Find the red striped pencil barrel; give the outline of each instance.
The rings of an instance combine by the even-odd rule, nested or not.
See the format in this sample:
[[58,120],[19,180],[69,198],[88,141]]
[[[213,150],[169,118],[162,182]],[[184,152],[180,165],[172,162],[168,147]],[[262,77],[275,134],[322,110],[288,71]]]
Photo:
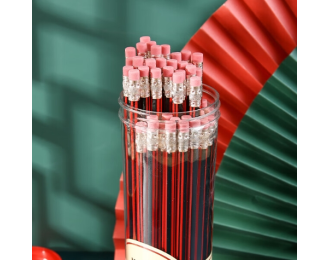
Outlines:
[[199,190],[199,184],[198,180],[200,177],[200,168],[199,147],[200,129],[199,129],[201,122],[197,119],[189,121],[190,127],[190,147],[191,151],[189,160],[191,181],[190,184],[190,196],[189,200],[190,208],[189,208],[191,216],[191,220],[189,224],[189,235],[188,248],[189,246],[188,255],[188,259],[197,260],[197,251],[198,243],[197,245],[198,237],[198,227],[197,229],[198,221],[197,207],[199,200],[198,192]]
[[177,148],[177,128],[176,126],[180,120],[180,118],[178,117],[172,117],[171,116],[170,121],[175,123],[170,125],[172,129],[173,133],[171,135],[174,137],[172,141],[175,144],[171,146],[176,149],[175,150],[175,175],[173,175],[172,187],[173,195],[173,210],[172,214],[173,218],[172,227],[173,232],[175,241],[174,242],[174,251],[173,256],[178,259],[179,253],[179,248],[180,242],[179,244],[180,232],[180,193],[181,178],[180,169],[180,159],[179,154]]
[[187,184],[188,168],[189,129],[189,125],[188,121],[184,121],[182,117],[182,121],[178,121],[178,130],[177,141],[178,155],[179,161],[178,161],[180,181],[179,187],[178,208],[179,215],[178,218],[179,225],[178,226],[178,246],[177,259],[186,259],[186,230],[187,232],[186,226],[187,218],[189,217],[186,210],[187,199],[186,196],[186,190],[188,186]]
[[170,228],[170,234],[167,234],[167,250],[169,254],[175,257],[176,251],[177,230],[176,227],[176,200],[177,202],[176,191],[177,170],[176,161],[176,152],[177,148],[176,135],[176,125],[174,121],[172,121],[173,116],[170,120],[165,122],[166,139],[166,148],[168,159],[167,163],[168,171],[168,197],[169,195],[167,207],[169,213],[167,216],[168,232]]
[[144,187],[145,191],[144,195],[145,199],[145,206],[146,210],[144,212],[144,237],[145,243],[152,246],[156,246],[155,231],[155,219],[156,215],[155,208],[156,201],[154,192],[155,188],[155,181],[154,176],[156,173],[157,162],[158,152],[158,145],[159,123],[157,117],[153,116],[148,118],[147,139],[147,158],[146,162],[147,168],[147,173],[145,177],[145,183]]
[[[161,245],[160,249],[165,252],[167,252],[167,223],[168,211],[167,207],[168,195],[168,154],[166,148],[166,138],[165,123],[160,123],[159,138],[159,150],[161,151],[162,159],[161,157],[161,161],[162,183],[161,182],[162,186],[161,192],[162,194],[161,201],[160,201],[162,205],[161,209]],[[166,113],[162,115],[162,120],[165,121],[169,121],[172,116],[172,114]]]

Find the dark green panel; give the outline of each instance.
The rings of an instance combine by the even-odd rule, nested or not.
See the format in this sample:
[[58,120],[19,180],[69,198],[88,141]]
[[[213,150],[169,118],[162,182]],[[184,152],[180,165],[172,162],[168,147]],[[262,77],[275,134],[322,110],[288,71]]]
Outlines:
[[171,44],[173,50],[179,51],[213,12],[223,4],[224,0],[210,0],[206,1],[190,0],[179,1],[173,0],[52,0],[33,0],[33,7],[33,126],[33,202],[32,243],[58,250],[109,251],[114,250],[112,237],[115,220],[114,208],[119,188],[119,177],[122,171],[120,122],[117,115],[118,109],[117,99],[122,87],[122,67],[124,63],[124,48],[135,44],[141,35],[149,35],[158,42]]
[[268,81],[254,101],[239,125],[224,156],[216,176],[213,250],[214,259],[251,260],[264,259],[297,259],[297,48],[286,59]]

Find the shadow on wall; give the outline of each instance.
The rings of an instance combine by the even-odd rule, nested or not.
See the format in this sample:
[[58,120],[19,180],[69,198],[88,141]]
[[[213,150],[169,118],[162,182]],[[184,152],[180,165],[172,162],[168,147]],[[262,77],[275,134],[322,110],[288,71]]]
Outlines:
[[[33,1],[33,161],[33,245],[41,245],[60,250],[76,250],[109,251],[113,249],[112,235],[115,218],[114,209],[121,170],[121,154],[120,125],[117,115],[118,108],[117,101],[120,92],[121,78],[116,76],[121,74],[122,48],[129,40],[121,31],[127,31],[125,23],[115,24],[118,18],[125,22],[125,2],[119,3],[114,11],[108,2],[81,1],[82,7],[75,8],[76,0],[71,5],[62,1],[51,1],[47,3],[40,1]],[[107,28],[115,28],[116,32],[109,33]],[[117,61],[121,65],[113,67],[113,61]]]
[[[197,0],[190,0],[188,5],[183,1],[133,1],[48,0],[50,1],[33,0],[33,19],[32,46],[33,71],[32,75],[33,85],[33,134],[32,138],[33,150],[32,169],[33,185],[32,224],[33,232],[32,241],[33,245],[45,246],[56,250],[114,251],[112,237],[115,220],[114,208],[119,188],[119,178],[122,170],[121,147],[121,126],[117,115],[118,109],[117,98],[121,90],[121,71],[124,64],[124,47],[136,43],[141,35],[149,35],[160,43],[170,43],[173,50],[179,51],[189,39],[206,20],[224,1],[211,0],[207,5]],[[146,10],[150,10],[150,14],[144,15]]]

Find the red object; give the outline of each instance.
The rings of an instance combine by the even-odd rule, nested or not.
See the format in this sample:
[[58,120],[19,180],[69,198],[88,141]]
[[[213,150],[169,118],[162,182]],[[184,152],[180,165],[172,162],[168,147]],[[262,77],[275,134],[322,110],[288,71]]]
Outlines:
[[33,246],[32,247],[32,260],[61,260],[61,257],[55,252],[49,249],[43,247]]

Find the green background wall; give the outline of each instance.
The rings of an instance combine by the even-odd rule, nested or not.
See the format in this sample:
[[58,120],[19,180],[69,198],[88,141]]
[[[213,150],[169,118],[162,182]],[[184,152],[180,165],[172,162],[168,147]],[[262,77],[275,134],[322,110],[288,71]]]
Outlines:
[[134,1],[122,0],[33,0],[33,30],[32,34],[33,46],[33,71],[32,75],[33,89],[33,131],[32,144],[33,150],[32,167],[33,173],[32,214],[32,245],[46,246],[58,250],[113,251],[112,235],[115,221],[114,208],[118,191],[119,178],[121,171],[121,147],[120,124],[117,114],[118,109],[117,98],[121,89],[121,70],[124,63],[124,47],[134,45],[142,35],[149,35],[158,42],[171,44],[173,50],[179,51],[211,14],[223,4],[224,0],[209,0],[205,1],[191,0],[157,0]]

